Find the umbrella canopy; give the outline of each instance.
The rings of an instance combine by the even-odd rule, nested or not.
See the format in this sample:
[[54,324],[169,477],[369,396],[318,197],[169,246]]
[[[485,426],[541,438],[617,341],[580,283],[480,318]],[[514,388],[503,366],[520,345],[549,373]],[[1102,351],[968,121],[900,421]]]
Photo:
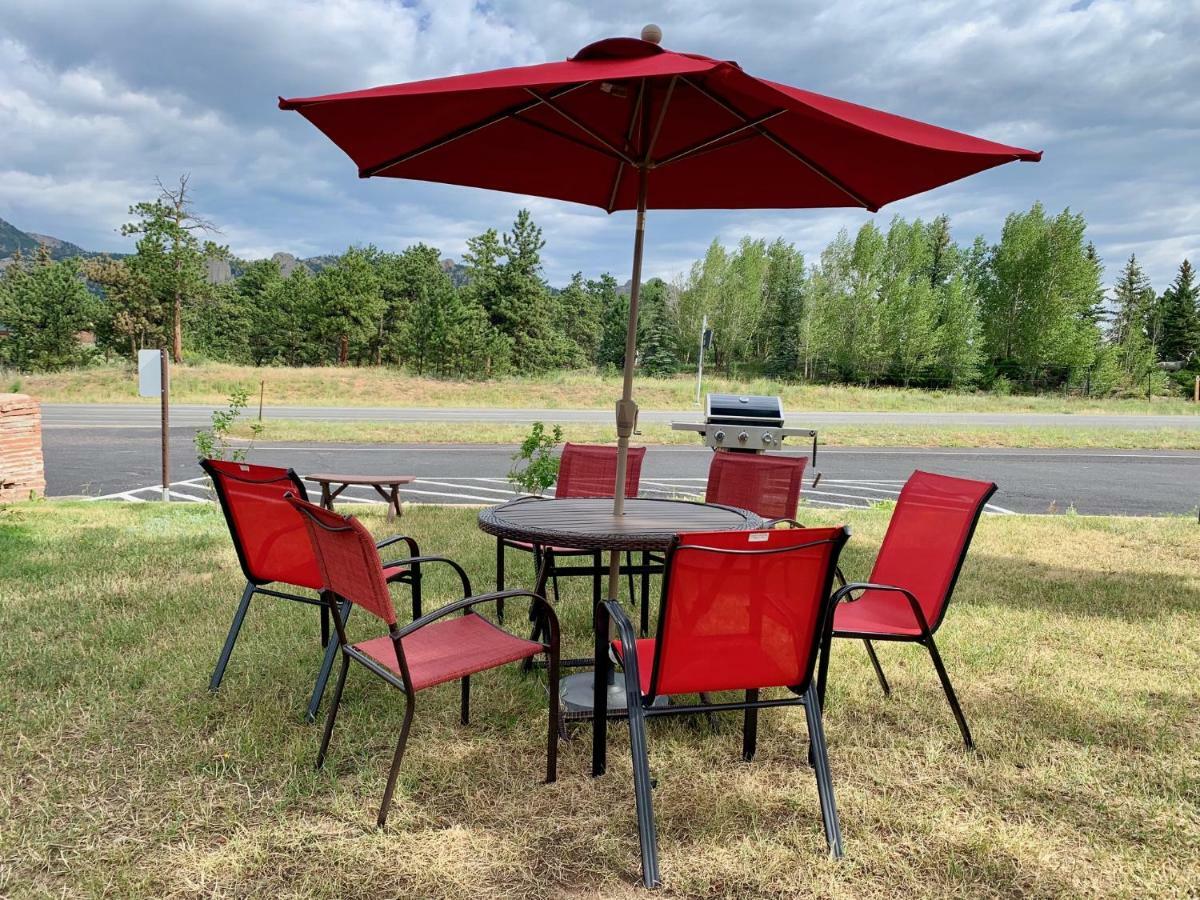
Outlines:
[[860,207],[873,211],[888,203],[1014,160],[1038,161],[1040,153],[989,141],[748,75],[734,62],[670,51],[643,39],[613,38],[588,45],[569,60],[279,102],[281,108],[298,111],[355,160],[361,177],[383,176],[464,185],[578,202],[614,212],[638,207],[638,168],[651,172],[645,206],[654,209]]
[[[659,30],[649,25],[642,35],[655,39],[613,38],[590,44],[568,60],[306,98],[280,99],[279,108],[298,111],[355,160],[361,177],[380,176],[463,185],[578,202],[609,211],[637,209],[622,397],[617,404],[618,462],[613,511],[619,515],[624,504],[627,449],[638,412],[631,398],[646,209],[861,207],[874,212],[885,204],[1011,161],[1039,161],[1041,153],[1007,146],[748,75],[734,62],[667,50],[658,45]],[[614,598],[618,582],[618,554],[610,558],[609,595]]]

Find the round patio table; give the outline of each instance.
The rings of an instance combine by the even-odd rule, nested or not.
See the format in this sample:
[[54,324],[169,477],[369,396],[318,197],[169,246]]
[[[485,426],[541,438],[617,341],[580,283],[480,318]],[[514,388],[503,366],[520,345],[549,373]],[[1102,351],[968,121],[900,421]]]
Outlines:
[[[523,498],[479,511],[478,527],[488,534],[514,541],[595,551],[666,551],[677,534],[688,532],[752,530],[763,526],[762,519],[752,512],[723,505],[663,499],[626,499],[623,516],[614,515],[612,499],[561,499]],[[607,716],[625,710],[624,689],[615,681],[609,660],[609,615],[602,604],[593,612],[595,670],[562,678],[559,695],[575,707],[591,706],[593,729],[593,775],[603,774],[606,764]],[[545,597],[547,568],[544,562],[533,591]]]

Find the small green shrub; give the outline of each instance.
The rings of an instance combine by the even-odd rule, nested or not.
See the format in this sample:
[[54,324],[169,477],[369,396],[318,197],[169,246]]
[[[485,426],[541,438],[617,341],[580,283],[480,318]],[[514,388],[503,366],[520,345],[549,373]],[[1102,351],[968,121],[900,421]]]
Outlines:
[[258,421],[250,426],[251,438],[248,446],[229,450],[229,432],[241,413],[248,405],[248,392],[240,387],[234,387],[228,399],[228,407],[224,410],[214,410],[211,416],[211,428],[196,431],[194,442],[198,455],[201,459],[225,459],[227,453],[232,461],[243,461],[264,427]]
[[556,482],[560,460],[552,453],[562,440],[563,434],[561,426],[555,425],[548,434],[542,421],[533,422],[530,432],[523,441],[517,453],[511,458],[518,462],[508,474],[508,481],[523,492],[539,496]]

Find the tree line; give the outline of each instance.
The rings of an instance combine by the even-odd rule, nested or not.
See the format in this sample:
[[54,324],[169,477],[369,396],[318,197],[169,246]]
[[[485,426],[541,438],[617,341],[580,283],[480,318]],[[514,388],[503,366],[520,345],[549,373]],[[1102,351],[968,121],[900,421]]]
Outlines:
[[[1103,394],[1169,390],[1172,382],[1186,387],[1200,368],[1200,308],[1194,270],[1186,259],[1165,291],[1156,291],[1132,255],[1109,293],[1102,286],[1102,265],[1079,214],[1066,210],[1053,215],[1037,204],[1007,217],[998,242],[955,243],[946,215],[928,221],[894,218],[885,228],[868,221],[852,235],[843,231],[811,262],[789,241],[745,238],[732,248],[716,242],[673,284],[653,278],[642,287],[638,367],[648,375],[668,375],[694,368],[704,318],[715,334],[707,364],[720,373],[825,382],[1007,391],[1061,390]],[[549,287],[542,273],[543,232],[524,210],[506,232],[491,229],[468,240],[458,284],[435,249],[421,243],[395,253],[368,246],[352,247],[315,273],[300,265],[285,275],[276,260],[238,261],[212,239],[216,228],[193,212],[186,178],[153,200],[134,205],[123,233],[137,236],[135,252],[126,257],[54,261],[44,252],[9,264],[0,280],[0,364],[31,372],[83,364],[94,358],[131,357],[142,347],[167,347],[176,358],[264,365],[389,365],[440,378],[477,378],[583,368],[613,369],[622,366],[629,298],[611,273],[590,279],[577,272],[561,290]],[[224,283],[211,283],[209,265],[232,260],[237,276]],[[82,331],[95,334],[95,347],[80,344]]]

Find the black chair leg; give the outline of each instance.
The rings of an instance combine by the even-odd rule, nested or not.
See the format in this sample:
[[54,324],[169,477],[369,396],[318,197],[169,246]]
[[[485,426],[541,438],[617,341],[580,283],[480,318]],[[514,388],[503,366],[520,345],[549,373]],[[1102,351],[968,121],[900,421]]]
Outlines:
[[[315,721],[324,692],[333,667],[334,660],[339,648],[339,640],[333,639],[327,644],[306,713],[306,721],[311,724]],[[338,608],[338,614],[344,627],[350,613],[351,604],[343,601]]]
[[926,639],[925,644],[929,652],[946,696],[959,728],[966,749],[970,750],[974,748],[973,740],[967,723],[952,686],[950,680],[932,637]]
[[629,601],[631,605],[637,603],[637,596],[635,591],[635,587],[632,558],[632,551],[626,551],[625,556],[627,581],[629,594]]
[[885,696],[890,696],[890,687],[885,676],[871,641],[864,639],[863,643],[873,667],[879,683]]
[[642,552],[641,557],[642,570],[640,577],[641,602],[640,619],[640,636],[644,638],[649,634],[649,598],[650,594],[649,583],[649,558],[647,552]]
[[[496,588],[497,592],[502,592],[505,588],[505,546],[503,540],[498,538],[496,549]],[[503,625],[504,619],[504,602],[502,598],[496,602],[496,606],[497,618],[500,625]]]
[[817,681],[818,701],[822,709],[824,709],[827,677],[832,646],[832,635],[827,633],[823,640],[818,665]]
[[388,777],[383,798],[377,819],[377,826],[381,828],[385,825],[390,808],[397,778],[404,754],[415,707],[415,698],[410,695],[407,698],[403,723]]
[[650,776],[645,728],[645,718],[640,705],[640,686],[631,683],[627,669],[626,686],[629,706],[628,711],[636,806],[644,887],[655,888],[661,885],[658,864],[657,836],[653,810],[652,791],[653,784]]
[[603,572],[602,555],[594,552],[593,557],[592,601],[594,610],[603,600]]
[[331,705],[327,714],[327,718],[316,762],[316,768],[319,769],[323,766],[333,731],[343,692],[349,668],[350,658],[347,654],[343,653],[342,662]]
[[842,840],[827,752],[823,728],[821,708],[817,699],[813,697],[811,685],[803,696],[810,739],[811,755],[813,759],[824,828],[831,857],[840,859],[843,855]]
[[546,782],[551,783],[557,780],[557,762],[560,716],[559,687],[559,661],[557,653],[547,653],[548,694],[548,724],[547,769]]
[[461,678],[461,705],[460,716],[461,724],[465,726],[469,725],[470,713],[470,675]]
[[255,591],[255,586],[251,583],[247,583],[229,630],[215,669],[211,677],[209,687],[210,691],[217,691],[220,685],[231,654],[245,617],[252,597]]
[[[758,708],[750,708],[744,709],[743,736],[743,759],[747,762],[752,761],[756,751],[758,714]],[[745,699],[747,703],[753,703],[759,701],[759,692],[756,688],[745,691]]]
[[320,609],[321,647],[323,648],[327,647],[330,641],[330,623],[328,606],[321,604]]

